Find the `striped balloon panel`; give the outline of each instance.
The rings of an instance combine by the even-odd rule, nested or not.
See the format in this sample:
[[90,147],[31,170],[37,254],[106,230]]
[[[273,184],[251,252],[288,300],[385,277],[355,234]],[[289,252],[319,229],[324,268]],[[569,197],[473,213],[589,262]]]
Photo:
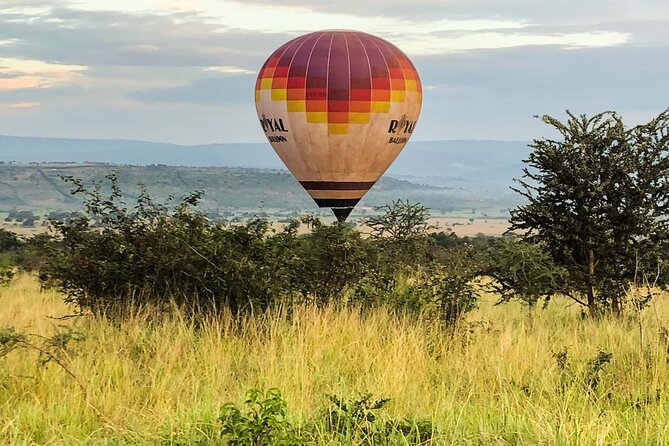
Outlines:
[[320,206],[335,207],[352,207],[382,175],[402,149],[413,131],[420,112],[422,92],[419,76],[412,63],[402,51],[383,39],[364,33],[349,31],[322,31],[301,36],[281,46],[267,60],[259,72],[255,90],[256,105],[261,124],[271,144],[286,165]]
[[407,91],[416,92],[419,100],[421,93],[421,84],[416,71],[408,57],[397,48],[380,38],[359,32],[318,32],[296,38],[276,50],[265,63],[260,71],[256,84],[256,102],[260,102],[262,90],[269,90],[272,101],[286,101],[287,111],[306,113],[308,123],[327,123],[329,134],[347,133],[349,124],[368,124],[370,112],[389,113],[391,102],[405,102]]

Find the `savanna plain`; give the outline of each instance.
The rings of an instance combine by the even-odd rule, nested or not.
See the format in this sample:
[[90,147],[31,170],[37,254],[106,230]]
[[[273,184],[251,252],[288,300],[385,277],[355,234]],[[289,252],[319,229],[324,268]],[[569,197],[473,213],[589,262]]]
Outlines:
[[[495,306],[496,296],[488,294],[453,328],[444,328],[438,322],[376,308],[298,306],[289,312],[278,310],[236,318],[224,315],[195,323],[178,311],[159,317],[144,309],[119,322],[91,316],[63,318],[74,311],[55,290],[41,291],[36,277],[24,273],[0,291],[0,327],[14,327],[0,334],[5,349],[0,348],[0,443],[21,445],[40,444],[224,444],[221,434],[221,413],[227,402],[242,407],[250,389],[279,389],[286,406],[285,420],[306,444],[376,444],[363,434],[333,435],[324,414],[334,401],[381,401],[379,405],[361,403],[360,432],[401,420],[429,427],[417,443],[409,437],[395,436],[394,444],[607,444],[659,445],[669,443],[669,297],[659,294],[647,308],[616,319],[583,317],[579,307],[557,297],[545,308],[531,310],[517,303]],[[15,333],[24,333],[19,343],[8,349]]]

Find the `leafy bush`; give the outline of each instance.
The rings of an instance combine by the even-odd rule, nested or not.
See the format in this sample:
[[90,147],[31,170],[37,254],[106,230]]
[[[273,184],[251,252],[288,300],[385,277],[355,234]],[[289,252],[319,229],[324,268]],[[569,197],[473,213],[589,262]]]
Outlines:
[[333,437],[337,444],[366,445],[370,446],[379,445],[424,445],[432,443],[436,430],[431,421],[422,419],[417,420],[409,419],[393,419],[385,415],[382,411],[390,400],[386,398],[374,399],[371,393],[366,393],[357,398],[346,399],[335,395],[329,396],[330,404],[324,415],[326,429]]
[[476,274],[463,274],[449,269],[446,267],[442,266],[431,275],[425,286],[429,287],[430,291],[436,298],[439,310],[438,314],[443,323],[448,326],[454,325],[466,313],[476,308],[478,293],[472,282]]
[[[106,183],[96,182],[89,186],[72,177],[65,178],[73,187],[73,194],[82,196],[86,212],[80,215],[70,214],[64,220],[51,220],[56,236],[38,235],[25,245],[26,264],[36,264],[46,284],[61,289],[67,301],[95,314],[123,315],[128,306],[149,305],[161,307],[174,303],[200,314],[230,309],[234,314],[307,301],[319,304],[354,302],[365,305],[389,305],[398,310],[435,316],[450,325],[475,306],[476,294],[470,283],[479,270],[475,258],[459,248],[447,249],[436,245],[428,235],[427,210],[419,205],[398,201],[382,209],[386,213],[367,221],[372,227],[372,236],[366,237],[351,225],[337,224],[327,225],[313,216],[290,222],[281,230],[274,230],[266,220],[258,219],[229,226],[212,221],[196,207],[203,194],[197,191],[178,202],[155,203],[144,189],[132,208],[123,201],[117,172],[106,175]],[[300,223],[310,226],[310,233],[297,234]],[[38,263],[29,253],[41,252]]]
[[113,173],[107,176],[111,184],[111,194],[102,196],[100,183],[89,190],[77,179],[68,178],[75,186],[73,193],[85,195],[86,215],[66,221],[52,221],[57,234],[57,243],[49,245],[43,270],[51,284],[55,285],[67,295],[67,300],[96,313],[115,311],[127,304],[130,297],[135,305],[145,304],[162,305],[172,301],[199,311],[211,311],[228,307],[234,312],[250,309],[264,309],[286,294],[291,277],[282,262],[285,249],[294,249],[295,235],[292,226],[281,233],[270,236],[267,221],[255,220],[243,225],[228,228],[211,222],[202,214],[193,210],[202,193],[195,193],[186,197],[173,208],[154,203],[144,191],[133,209],[129,209],[121,199],[117,176]]
[[47,233],[35,234],[31,237],[21,241],[20,247],[11,252],[10,256],[16,267],[23,271],[32,272],[41,271],[45,266],[48,256],[44,254],[50,252],[49,248],[53,243],[53,236]]
[[378,423],[377,412],[388,404],[389,399],[385,398],[376,400],[372,398],[372,394],[367,393],[356,399],[344,399],[334,395],[329,396],[331,404],[326,413],[325,420],[327,429],[340,439],[355,444],[369,445],[378,444],[381,437],[385,435],[385,425]]
[[419,204],[412,204],[407,201],[397,200],[390,204],[375,209],[383,214],[365,219],[365,224],[371,228],[370,241],[370,253],[374,267],[357,285],[356,298],[368,304],[385,304],[399,311],[415,313],[440,320],[446,325],[453,325],[467,312],[475,308],[478,293],[472,282],[480,272],[480,261],[471,248],[461,244],[443,246],[427,231],[434,228],[428,223],[429,215],[428,210]]
[[325,225],[317,219],[310,217],[302,220],[311,226],[311,232],[299,238],[297,248],[293,254],[297,261],[292,265],[297,268],[294,272],[294,282],[301,294],[305,296],[311,296],[321,303],[326,303],[336,296],[340,297],[344,289],[362,280],[372,269],[369,247],[369,243],[363,239],[360,232],[348,225]]
[[14,232],[8,231],[4,229],[0,229],[0,253],[14,250],[20,247],[22,243]]
[[375,211],[380,212],[379,216],[371,216],[363,220],[364,224],[370,228],[370,236],[375,242],[377,253],[385,266],[390,267],[401,265],[421,264],[428,259],[432,246],[432,242],[427,232],[435,227],[428,223],[429,215],[429,210],[418,203],[413,204],[408,201],[396,200],[384,206],[375,207]]
[[555,264],[550,256],[541,245],[530,243],[511,237],[505,237],[494,241],[487,251],[487,266],[484,271],[487,276],[495,280],[489,284],[489,288],[500,296],[499,303],[514,300],[518,300],[533,308],[542,297],[547,302],[557,292],[565,289],[565,285],[567,273],[565,269]]
[[[265,446],[274,445],[295,446],[309,444],[326,444],[371,446],[396,445],[427,445],[432,443],[437,432],[431,421],[424,419],[392,419],[382,411],[390,400],[386,398],[376,399],[369,392],[357,398],[344,398],[334,395],[329,396],[329,405],[313,419],[300,429],[292,425],[287,418],[287,405],[278,388],[265,391],[251,388],[247,393],[248,397],[241,408],[231,403],[224,405],[218,421],[219,436],[227,446]],[[206,444],[213,444],[210,439]]]
[[8,285],[14,277],[15,273],[14,268],[10,261],[6,259],[0,259],[0,286]]
[[304,444],[296,431],[286,418],[286,404],[278,389],[270,389],[265,392],[257,389],[250,389],[248,393],[248,398],[241,409],[231,403],[224,405],[220,418],[222,438],[226,440],[226,444],[233,446],[287,446]]

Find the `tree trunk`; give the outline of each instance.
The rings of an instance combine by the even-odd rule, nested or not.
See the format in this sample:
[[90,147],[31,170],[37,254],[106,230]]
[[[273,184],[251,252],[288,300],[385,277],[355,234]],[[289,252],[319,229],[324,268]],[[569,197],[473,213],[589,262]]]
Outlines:
[[622,312],[622,306],[620,302],[620,300],[618,296],[612,296],[611,299],[611,307],[612,313],[616,316],[620,316]]
[[597,304],[595,300],[594,290],[595,278],[595,261],[593,249],[589,249],[588,253],[587,290],[587,301],[589,313],[592,316],[597,316],[598,314]]

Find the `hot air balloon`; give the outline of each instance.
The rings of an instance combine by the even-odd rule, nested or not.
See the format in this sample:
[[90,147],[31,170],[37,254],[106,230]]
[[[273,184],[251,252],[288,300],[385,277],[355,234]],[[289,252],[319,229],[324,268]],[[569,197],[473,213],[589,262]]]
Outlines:
[[262,129],[278,155],[319,207],[330,207],[340,222],[344,222],[354,207],[394,161],[411,136],[419,116],[422,100],[422,90],[418,73],[409,58],[397,47],[378,37],[361,32],[332,30],[315,32],[298,37],[282,45],[267,59],[259,73],[255,89],[256,108]]

